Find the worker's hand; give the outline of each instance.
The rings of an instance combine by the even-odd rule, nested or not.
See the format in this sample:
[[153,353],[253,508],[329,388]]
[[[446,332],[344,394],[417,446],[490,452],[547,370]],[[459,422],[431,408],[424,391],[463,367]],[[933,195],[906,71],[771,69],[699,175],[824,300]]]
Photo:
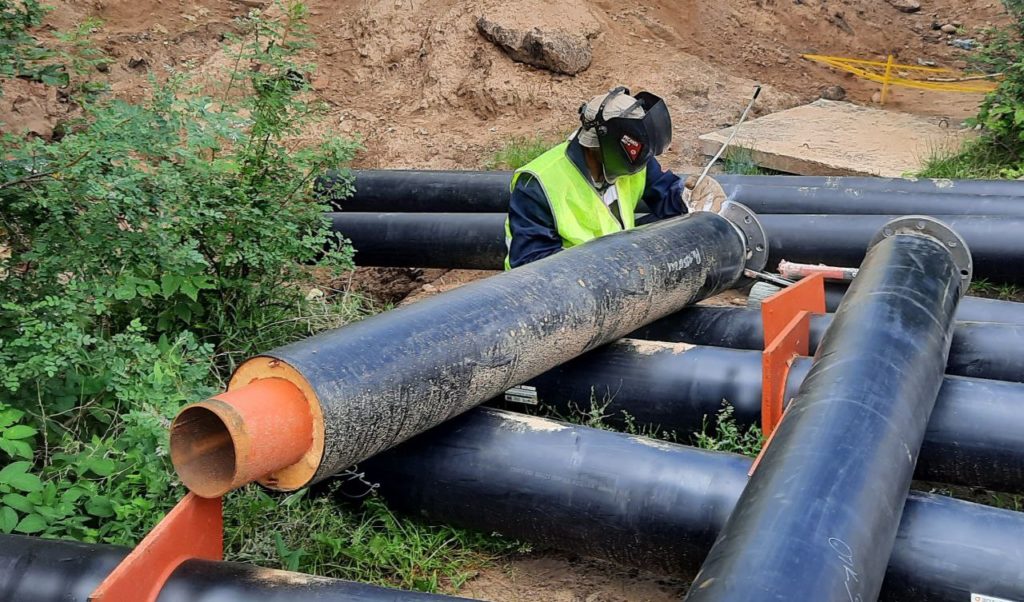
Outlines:
[[722,206],[727,199],[725,192],[719,183],[712,178],[706,176],[698,185],[696,176],[689,176],[684,184],[683,195],[683,202],[689,212],[707,211],[721,213]]

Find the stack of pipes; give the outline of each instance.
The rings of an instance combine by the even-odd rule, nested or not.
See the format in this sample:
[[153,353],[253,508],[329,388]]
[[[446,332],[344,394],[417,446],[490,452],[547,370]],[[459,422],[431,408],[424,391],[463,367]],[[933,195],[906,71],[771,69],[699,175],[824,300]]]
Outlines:
[[[787,411],[755,469],[748,458],[624,433],[592,429],[521,413],[524,404],[503,402],[507,390],[516,386],[515,399],[565,410],[604,399],[609,420],[672,432],[682,441],[703,430],[727,401],[740,427],[758,423],[761,407],[763,333],[755,309],[684,307],[745,282],[744,273],[779,259],[777,244],[795,261],[787,219],[801,227],[824,216],[755,215],[734,203],[726,217],[703,212],[597,240],[532,264],[252,358],[238,369],[226,393],[185,408],[171,427],[171,456],[182,482],[199,496],[214,497],[254,480],[274,490],[290,491],[344,472],[354,464],[396,510],[694,580],[688,600],[964,600],[971,596],[1024,601],[1024,514],[911,490],[911,479],[1024,494],[1024,312],[1014,303],[961,299],[972,273],[1012,275],[1011,267],[979,259],[974,244],[1024,216],[1024,196],[1019,217],[900,219],[869,215],[845,241],[847,257],[862,269],[850,289],[832,294],[832,314],[813,318],[809,358],[797,358],[786,376]],[[488,238],[503,220],[493,201],[507,202],[508,174],[365,172],[357,175],[358,199],[341,202],[346,211],[383,205],[388,195],[417,200],[419,213],[336,213],[335,224],[373,264],[495,267],[504,250]],[[0,592],[36,602],[83,599],[125,551],[8,538],[0,556]],[[192,562],[174,572],[159,600],[272,600],[329,594],[340,600],[417,600],[431,597],[327,581],[322,592],[254,585],[246,566]],[[993,210],[1010,211],[1021,191],[1000,182],[981,183],[779,178],[789,203],[801,186],[838,200],[851,188],[914,204],[945,195],[947,212],[978,196]],[[759,180],[722,180],[735,199],[772,186]],[[451,199],[466,213],[428,213]]]
[[[730,200],[749,206],[758,215],[769,236],[771,255],[768,267],[773,269],[781,260],[858,267],[872,235],[895,216],[917,214],[937,217],[955,229],[973,250],[976,277],[995,283],[1024,283],[1024,240],[1016,234],[1024,229],[1024,184],[1013,181],[910,180],[845,177],[757,176],[715,176]],[[369,170],[354,172],[355,196],[331,201],[336,174],[320,178],[317,188],[338,212],[332,214],[335,229],[351,240],[357,251],[356,263],[369,266],[501,269],[505,253],[503,224],[508,207],[510,172]]]

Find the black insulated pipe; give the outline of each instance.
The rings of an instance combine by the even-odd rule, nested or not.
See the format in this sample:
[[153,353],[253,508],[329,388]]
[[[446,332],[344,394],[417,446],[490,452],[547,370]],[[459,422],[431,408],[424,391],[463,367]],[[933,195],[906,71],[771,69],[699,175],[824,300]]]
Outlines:
[[[1024,196],[1024,187],[1019,182],[960,180],[908,180],[877,178],[745,176],[719,174],[712,177],[721,184],[730,199],[749,205],[754,210],[769,213],[926,213],[983,215],[987,213],[1024,216],[1024,204],[1015,205],[1013,197]],[[333,183],[340,175],[331,171],[315,180],[315,191],[338,210],[354,212],[380,212],[507,213],[512,171],[361,170],[353,170],[355,194],[348,199],[335,199],[332,193]]]
[[268,352],[242,365],[233,379],[242,383],[268,363],[287,366],[305,380],[301,384],[313,392],[322,412],[325,432],[323,458],[307,482],[317,482],[465,411],[557,365],[618,338],[640,326],[738,284],[747,268],[755,269],[765,261],[764,235],[750,211],[732,204],[720,215],[702,212],[603,237],[536,262],[382,314]]
[[978,215],[1024,217],[1024,196],[988,196],[953,194],[937,194],[930,192],[897,192],[881,190],[867,190],[859,188],[824,188],[767,186],[755,184],[740,184],[727,187],[723,184],[728,199],[746,204],[757,213],[786,214],[881,215],[900,213],[932,215]]
[[[876,215],[762,215],[758,217],[768,233],[772,256],[768,266],[773,269],[781,259],[799,263],[819,263],[847,267],[860,265],[873,235],[895,216]],[[943,216],[937,217],[959,234],[970,247],[974,265],[974,277],[1002,283],[1024,283],[1024,241],[1018,233],[1024,231],[1024,219],[1013,217],[965,216]]]
[[[764,344],[762,318],[759,310],[737,307],[694,307],[680,311],[630,333],[632,338],[743,349],[762,350]],[[955,326],[952,344],[946,369],[946,374],[1024,383],[1024,324],[1006,324],[986,322],[958,322]],[[834,313],[811,316],[809,346],[813,355],[834,317]]]
[[1012,180],[960,180],[917,178],[912,179],[848,176],[778,176],[718,174],[713,177],[727,188],[737,185],[796,188],[809,188],[907,193],[927,193],[943,195],[1024,196],[1024,186],[1021,182]]
[[[956,317],[957,321],[993,322],[1011,324],[1024,324],[1024,303],[1011,301],[970,296],[965,296],[961,301],[958,307]],[[839,305],[848,288],[848,284],[837,282],[828,282],[825,287],[827,311],[834,312]]]
[[[175,569],[160,592],[157,602],[439,602],[470,601],[462,598],[405,591],[231,562],[188,560]],[[86,602],[93,591],[129,553],[124,547],[52,540],[14,535],[0,535],[0,600],[12,602]]]
[[354,263],[359,266],[390,267],[452,268],[494,270],[503,270],[507,249],[504,239],[504,215],[485,213],[464,214],[374,213],[357,213],[344,212],[330,214],[333,231],[340,233],[350,241],[355,250]]
[[[692,578],[744,488],[752,459],[733,454],[712,452],[631,435],[574,425],[487,408],[478,408],[359,465],[368,480],[377,484],[391,508],[432,520],[488,533],[496,532],[540,546],[548,546],[660,573]],[[1024,599],[1024,518],[1023,514],[939,496],[913,493],[907,502],[882,595],[885,602],[965,602],[970,591],[1015,600]]]
[[920,216],[912,216],[887,223],[868,252],[857,277],[818,348],[813,365],[783,417],[734,510],[695,579],[686,599],[692,602],[724,601],[877,600],[927,425],[941,385],[958,301],[970,280],[970,257],[962,240],[943,223]]
[[[388,267],[425,267],[481,269],[502,269],[505,252],[504,233],[505,214],[406,213],[372,214],[346,212],[331,214],[334,230],[349,238],[357,252],[355,259],[356,265]],[[877,215],[757,215],[768,234],[770,254],[768,268],[774,269],[780,260],[854,267],[860,264],[873,234],[894,217]],[[1024,242],[1018,232],[1024,232],[1024,218],[964,216],[938,216],[963,237],[972,250],[976,277],[999,283],[1024,283]]]
[[[716,415],[728,402],[737,426],[744,428],[761,423],[762,364],[760,352],[683,344],[622,339],[557,367],[513,390],[515,402],[495,401],[509,409],[521,411],[530,407],[523,402],[551,407],[562,416],[598,410],[608,425],[653,428],[659,433],[672,433],[677,441],[688,441],[704,428],[713,433]],[[918,480],[984,488],[1012,493],[1024,493],[1024,446],[1020,440],[1024,429],[1024,384],[949,376],[943,382],[925,436],[914,477]],[[811,358],[796,359],[787,377],[790,400],[809,371]]]

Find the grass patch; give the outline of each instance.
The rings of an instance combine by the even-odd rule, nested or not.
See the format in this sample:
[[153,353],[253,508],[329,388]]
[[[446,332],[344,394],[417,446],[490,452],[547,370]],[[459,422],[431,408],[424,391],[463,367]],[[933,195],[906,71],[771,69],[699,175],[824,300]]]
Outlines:
[[915,482],[915,489],[966,501],[1013,511],[1024,511],[1024,495],[995,492],[973,487],[922,482]]
[[967,293],[972,296],[1018,302],[1024,302],[1024,288],[1013,284],[1004,284],[992,283],[984,279],[973,280]]
[[371,495],[360,503],[339,504],[334,486],[314,496],[306,490],[285,496],[271,494],[254,485],[228,495],[225,506],[225,559],[324,576],[428,592],[454,591],[500,556],[519,550],[519,544],[499,537],[419,522],[393,514],[382,500]]
[[695,445],[700,448],[709,450],[736,453],[755,458],[760,452],[764,442],[760,426],[755,424],[747,427],[742,427],[737,424],[734,415],[734,408],[723,400],[723,408],[716,414],[713,425],[706,416],[700,433],[695,434],[694,439]]
[[738,147],[730,147],[724,154],[721,159],[723,169],[725,173],[737,175],[771,175],[777,173],[763,168],[755,163],[752,153],[749,149]]
[[950,149],[936,150],[925,162],[923,167],[916,175],[920,177],[947,179],[998,179],[1008,177],[1019,165],[1019,161],[998,147],[993,145],[982,139],[966,141],[959,149]]
[[529,411],[529,413],[587,427],[625,433],[682,444],[688,444],[704,449],[736,453],[753,457],[760,452],[763,442],[762,432],[758,424],[745,427],[738,425],[734,415],[734,408],[724,401],[721,410],[713,417],[705,417],[700,431],[688,438],[681,436],[676,430],[668,430],[659,425],[640,423],[628,412],[624,410],[614,413],[607,410],[613,398],[605,397],[600,399],[592,392],[589,406],[569,402],[567,411],[545,404]]
[[531,137],[517,137],[507,142],[484,163],[484,168],[488,170],[516,170],[525,165],[548,150],[556,144],[540,135]]

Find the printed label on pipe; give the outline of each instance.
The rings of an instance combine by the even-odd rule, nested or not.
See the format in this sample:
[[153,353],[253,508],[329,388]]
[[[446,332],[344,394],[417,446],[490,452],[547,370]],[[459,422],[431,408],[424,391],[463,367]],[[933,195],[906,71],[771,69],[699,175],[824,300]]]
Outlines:
[[998,598],[980,594],[971,593],[970,598],[970,602],[1014,602],[1014,601],[1002,598]]
[[511,388],[505,392],[505,400],[509,402],[520,403],[530,405],[538,405],[538,397],[536,387],[526,385],[522,385]]

